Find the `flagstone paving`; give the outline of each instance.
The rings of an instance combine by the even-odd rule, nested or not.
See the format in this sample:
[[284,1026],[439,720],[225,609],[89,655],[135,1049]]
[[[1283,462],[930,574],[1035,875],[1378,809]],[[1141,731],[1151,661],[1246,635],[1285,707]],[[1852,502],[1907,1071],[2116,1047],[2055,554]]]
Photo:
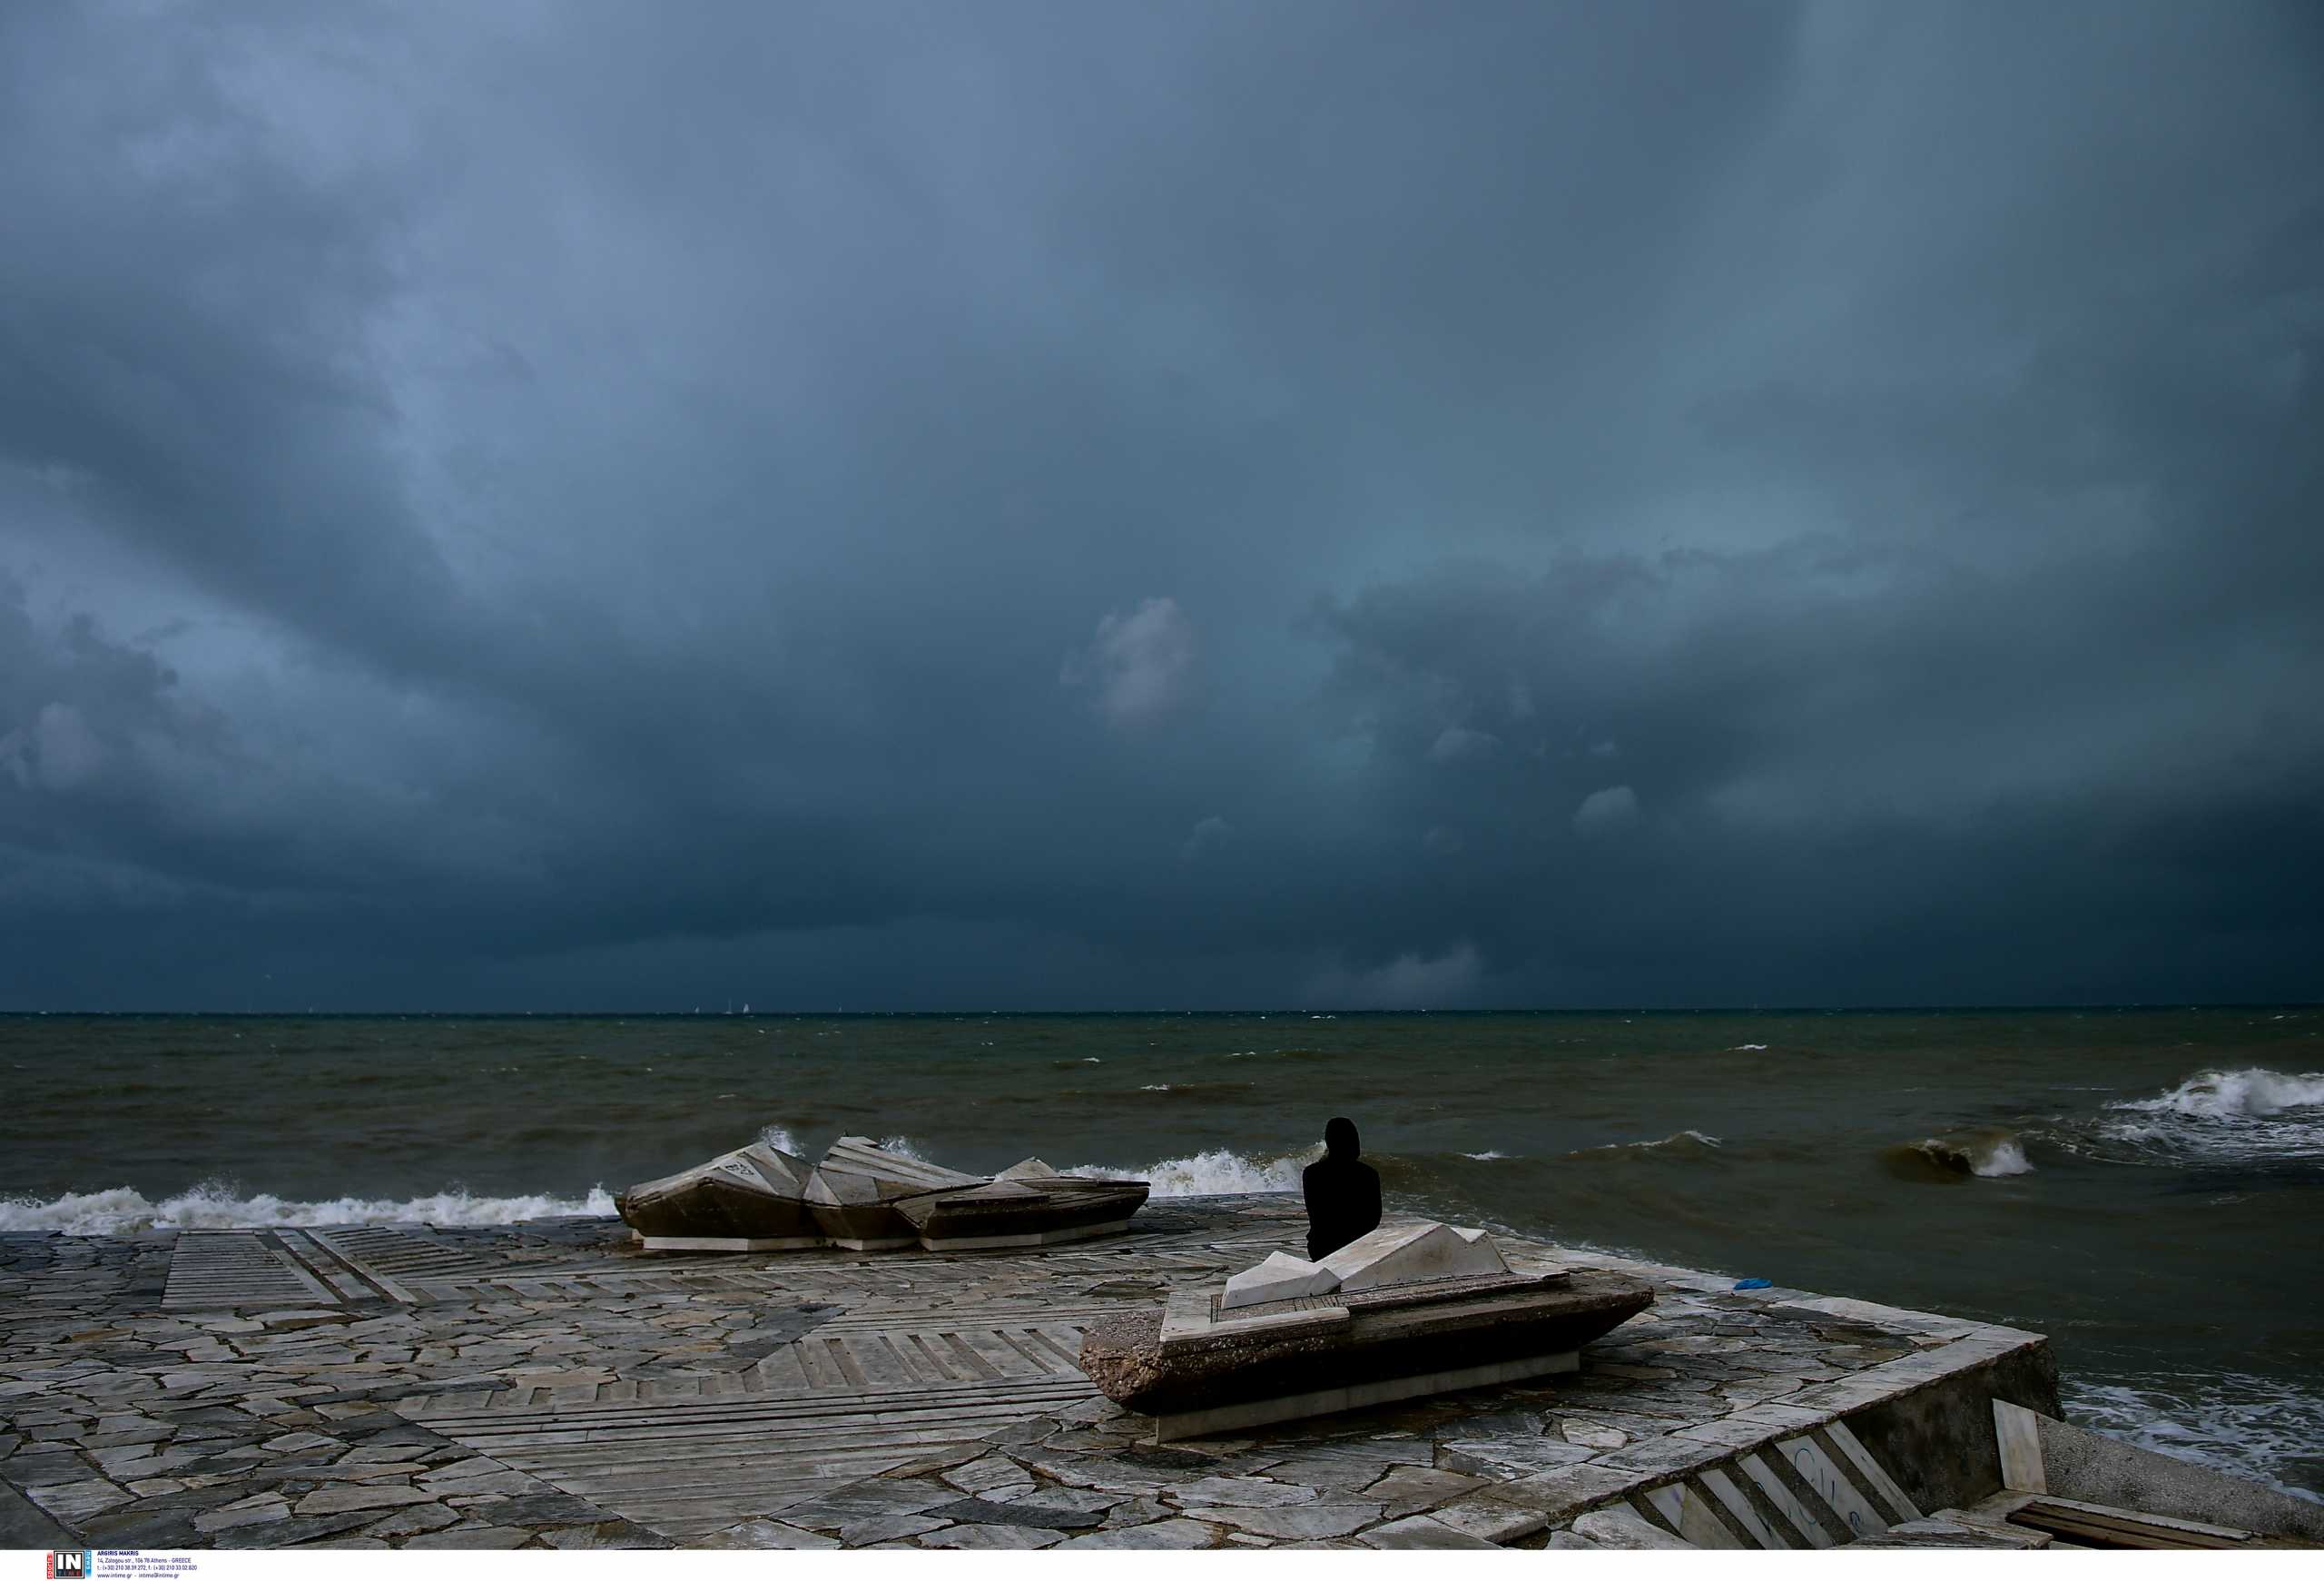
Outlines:
[[[1716,1460],[1955,1369],[2042,1343],[2019,1331],[1771,1289],[1738,1294],[1726,1279],[1503,1240],[1512,1267],[1605,1266],[1652,1280],[1658,1304],[1587,1350],[1580,1374],[1166,1448],[1142,1443],[1147,1425],[1098,1396],[1076,1366],[1082,1327],[1297,1247],[1305,1226],[1295,1199],[1246,1196],[1157,1202],[1113,1240],[1033,1251],[647,1255],[613,1220],[571,1220],[485,1229],[415,1226],[151,1233],[121,1239],[0,1235],[0,1481],[87,1546],[101,1547],[1090,1547],[1600,1546],[1679,1538],[1659,1497]],[[1714,1488],[1780,1524],[1779,1504],[1751,1490],[1756,1471]],[[1812,1507],[1781,1530],[1811,1543]]]

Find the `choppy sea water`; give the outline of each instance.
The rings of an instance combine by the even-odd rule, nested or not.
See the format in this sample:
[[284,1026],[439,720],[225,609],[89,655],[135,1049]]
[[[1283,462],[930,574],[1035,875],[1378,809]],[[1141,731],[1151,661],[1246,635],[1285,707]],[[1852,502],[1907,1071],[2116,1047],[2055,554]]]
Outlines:
[[1153,1179],[1158,1195],[1293,1188],[1327,1117],[1351,1115],[1393,1195],[1436,1215],[1839,1294],[2012,1323],[2053,1336],[2076,1419],[2160,1448],[2324,1495],[2324,1010],[1579,1015],[488,1018],[0,1018],[0,1229],[104,1235],[158,1226],[391,1221],[484,1222],[611,1210],[610,1191],[764,1135],[811,1158],[840,1133],[865,1133],[963,1170],[990,1171],[1026,1157]]

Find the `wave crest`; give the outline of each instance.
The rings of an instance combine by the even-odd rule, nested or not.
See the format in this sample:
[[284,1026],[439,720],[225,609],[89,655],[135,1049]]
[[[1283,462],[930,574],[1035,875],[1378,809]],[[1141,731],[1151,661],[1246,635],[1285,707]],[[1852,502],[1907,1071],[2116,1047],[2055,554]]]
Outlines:
[[1883,1160],[1891,1173],[1904,1179],[1946,1181],[1969,1178],[2005,1178],[2034,1172],[2034,1167],[2025,1153],[2022,1139],[2014,1131],[1999,1129],[1954,1132],[1893,1146],[1884,1151]]
[[2324,1072],[2289,1073],[2259,1067],[2205,1070],[2153,1098],[2117,1100],[2103,1106],[2108,1116],[2066,1126],[2060,1143],[2073,1151],[2121,1162],[2198,1163],[2237,1166],[2297,1164],[2324,1159]]
[[1597,1146],[1571,1152],[1564,1156],[1575,1161],[1590,1160],[1709,1157],[1725,1145],[1720,1138],[1689,1128],[1656,1139]]
[[486,1198],[458,1188],[403,1201],[347,1197],[314,1201],[290,1201],[267,1193],[242,1195],[225,1184],[207,1182],[156,1202],[127,1186],[89,1193],[67,1193],[46,1202],[27,1199],[0,1200],[0,1232],[60,1232],[85,1236],[126,1236],[153,1230],[229,1229],[421,1222],[440,1225],[498,1225],[539,1219],[576,1216],[610,1217],[615,1212],[612,1196],[600,1185],[577,1200],[542,1193]]
[[1250,1157],[1223,1148],[1160,1161],[1137,1170],[1101,1165],[1081,1165],[1067,1172],[1113,1180],[1147,1180],[1154,1198],[1296,1191],[1300,1189],[1300,1171],[1323,1153],[1319,1147],[1265,1160]]
[[2289,1074],[2258,1067],[2236,1071],[2209,1070],[2193,1076],[2168,1092],[2153,1099],[2119,1101],[2107,1105],[2110,1109],[2173,1114],[2192,1119],[2225,1120],[2275,1117],[2293,1109],[2324,1106],[2324,1072]]

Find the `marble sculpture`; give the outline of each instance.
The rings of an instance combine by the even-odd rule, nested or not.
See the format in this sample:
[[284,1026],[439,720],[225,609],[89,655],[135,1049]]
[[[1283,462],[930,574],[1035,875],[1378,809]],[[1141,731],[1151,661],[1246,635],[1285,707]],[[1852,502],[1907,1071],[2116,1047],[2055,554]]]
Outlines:
[[648,1250],[744,1251],[835,1245],[858,1251],[917,1246],[928,1251],[1036,1246],[1122,1231],[1149,1193],[1148,1182],[1060,1174],[1038,1159],[1029,1159],[992,1178],[965,1174],[881,1148],[863,1137],[842,1137],[813,1168],[762,1141],[674,1175],[636,1185],[616,1198],[616,1210]]
[[1277,1252],[1229,1278],[1223,1288],[1181,1291],[1163,1309],[1108,1320],[1087,1329],[1079,1364],[1102,1392],[1124,1407],[1156,1418],[1156,1440],[1228,1433],[1260,1425],[1574,1370],[1580,1349],[1651,1304],[1651,1288],[1628,1276],[1540,1267],[1512,1270],[1484,1230],[1423,1221],[1380,1228],[1317,1261]]

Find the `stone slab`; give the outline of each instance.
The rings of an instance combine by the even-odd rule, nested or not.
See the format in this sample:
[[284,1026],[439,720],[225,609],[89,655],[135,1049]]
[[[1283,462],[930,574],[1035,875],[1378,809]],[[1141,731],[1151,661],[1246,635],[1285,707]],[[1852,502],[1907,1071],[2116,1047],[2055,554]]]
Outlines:
[[1265,1425],[1352,1411],[1418,1398],[1532,1379],[1578,1370],[1578,1353],[1566,1352],[1347,1385],[1339,1388],[1221,1406],[1208,1409],[1156,1415],[1152,1440],[1157,1443],[1204,1438]]
[[1351,1293],[1401,1284],[1447,1280],[1482,1278],[1508,1273],[1508,1266],[1490,1236],[1480,1230],[1464,1230],[1433,1221],[1414,1225],[1384,1225],[1324,1259],[1321,1265],[1333,1278],[1338,1290]]
[[1339,1275],[1324,1264],[1298,1259],[1276,1250],[1256,1266],[1236,1272],[1228,1277],[1218,1306],[1221,1312],[1267,1302],[1324,1295],[1339,1289]]

